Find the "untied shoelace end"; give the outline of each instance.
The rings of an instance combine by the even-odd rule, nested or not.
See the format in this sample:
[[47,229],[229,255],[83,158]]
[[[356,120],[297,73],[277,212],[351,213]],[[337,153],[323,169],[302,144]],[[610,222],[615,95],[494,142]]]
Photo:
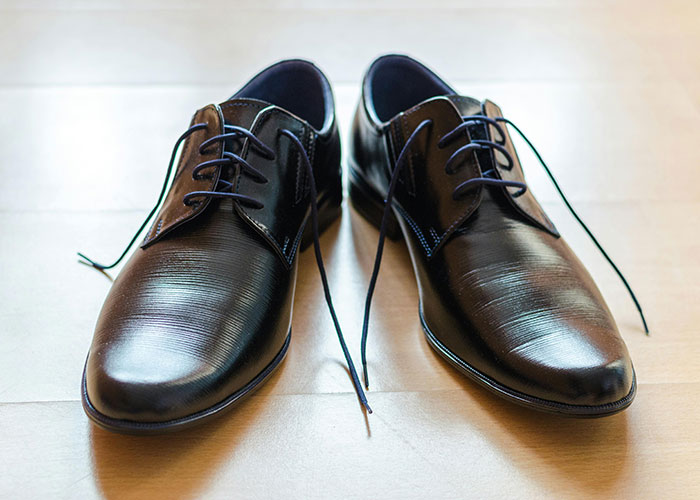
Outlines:
[[95,268],[96,269],[101,271],[105,269],[107,266],[102,265],[96,262],[89,258],[85,255],[80,252],[77,252],[78,258],[79,256],[78,262]]
[[[317,192],[312,165],[305,149],[298,137],[291,131],[287,129],[281,129],[280,134],[289,138],[294,146],[299,152],[306,169],[309,180],[311,204],[311,222],[313,226],[314,248],[317,265],[322,283],[329,312],[333,321],[335,329],[357,396],[367,413],[374,413],[369,405],[354,364],[343,335],[333,304],[329,285],[321,251],[318,219]],[[366,365],[363,352],[363,365],[366,375]]]

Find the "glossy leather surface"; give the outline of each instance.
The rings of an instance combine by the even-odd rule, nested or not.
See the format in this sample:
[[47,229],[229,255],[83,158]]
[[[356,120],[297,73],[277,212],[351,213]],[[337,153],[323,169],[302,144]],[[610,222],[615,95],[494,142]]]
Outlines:
[[196,223],[186,225],[179,229],[177,236],[168,237],[146,249],[138,249],[116,279],[101,311],[90,351],[86,374],[88,398],[101,414],[118,419],[155,422],[177,419],[212,406],[234,392],[263,370],[281,349],[290,327],[295,275],[295,269],[289,269],[256,233],[234,214],[230,202],[213,202]]
[[[205,119],[210,126],[191,135],[184,144],[176,177],[144,245],[136,250],[114,282],[99,317],[85,369],[85,399],[91,417],[125,424],[170,423],[206,411],[247,386],[284,353],[291,323],[299,243],[309,211],[307,181],[300,175],[297,154],[292,152],[287,139],[278,137],[279,129],[288,128],[301,137],[311,158],[319,195],[319,211],[337,215],[342,195],[340,188],[340,143],[333,116],[322,132],[282,109],[259,100],[236,97],[218,106],[210,105],[195,113],[193,124]],[[182,204],[182,195],[213,180],[192,181],[192,169],[200,162],[222,155],[222,148],[213,146],[200,155],[197,145],[223,130],[223,118],[227,124],[249,128],[276,153],[275,162],[249,149],[247,140],[227,141],[227,150],[237,152],[268,177],[268,183],[255,183],[237,168],[231,173],[220,167],[211,168],[214,176],[227,176],[234,183],[236,192],[257,198],[265,207],[257,210],[241,207],[237,201],[213,199],[195,211]]]
[[[316,160],[322,165],[340,165],[340,149],[337,142],[333,145],[321,140],[321,145],[317,147],[318,136],[309,125],[299,120],[285,110],[275,107],[269,107],[260,112],[251,126],[251,131],[266,144],[275,149],[276,159],[255,158],[255,167],[268,178],[268,182],[263,184],[254,181],[248,176],[239,173],[234,180],[238,191],[265,202],[265,209],[259,210],[253,209],[237,204],[238,213],[255,228],[288,265],[292,264],[301,240],[303,223],[307,215],[309,205],[308,200],[310,184],[299,153],[292,145],[290,139],[277,133],[280,129],[287,129],[294,133],[302,142],[312,161]],[[334,169],[319,169],[315,179],[317,185],[326,186],[326,192],[332,186],[335,191],[334,195],[338,197],[341,188],[338,168]],[[243,149],[242,158],[249,158],[252,154],[247,143]]]
[[[384,122],[377,120],[365,87],[353,123],[350,151],[350,161],[353,202],[365,216],[381,207],[396,160],[407,138],[421,121],[428,119],[433,122],[413,144],[394,196],[393,210],[409,249],[419,288],[421,314],[424,326],[443,354],[466,371],[475,372],[486,386],[499,386],[501,395],[529,401],[530,406],[546,409],[555,407],[558,412],[601,414],[616,411],[629,404],[634,391],[634,372],[628,352],[609,310],[590,275],[558,233],[528,189],[527,196],[513,197],[514,188],[480,186],[455,202],[452,197],[453,187],[494,167],[492,151],[469,152],[451,175],[444,171],[446,156],[472,139],[493,137],[494,131],[482,124],[471,125],[464,137],[443,150],[436,146],[441,137],[461,122],[460,116],[477,114],[500,115],[500,110],[492,103],[454,96],[432,97]],[[522,171],[508,136],[505,145],[516,159],[514,169],[505,172],[497,165],[501,178],[522,179]]]

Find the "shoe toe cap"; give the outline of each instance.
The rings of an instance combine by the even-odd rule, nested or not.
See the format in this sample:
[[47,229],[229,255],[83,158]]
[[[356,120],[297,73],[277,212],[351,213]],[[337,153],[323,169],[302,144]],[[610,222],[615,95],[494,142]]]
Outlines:
[[172,421],[198,412],[216,403],[214,396],[209,388],[216,387],[214,368],[194,356],[178,352],[154,352],[146,348],[132,349],[126,347],[121,349],[111,349],[90,354],[85,371],[85,396],[88,402],[99,414],[110,419],[149,423]]
[[627,350],[616,331],[600,332],[587,331],[569,331],[537,337],[537,341],[532,341],[510,351],[506,357],[508,364],[515,372],[524,375],[515,382],[523,392],[548,401],[565,405],[601,407],[620,403],[633,396],[635,373]]

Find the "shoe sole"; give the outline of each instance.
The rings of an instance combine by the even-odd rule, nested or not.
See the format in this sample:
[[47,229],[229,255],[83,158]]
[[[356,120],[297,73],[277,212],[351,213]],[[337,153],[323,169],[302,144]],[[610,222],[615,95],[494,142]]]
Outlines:
[[[636,392],[636,376],[634,376],[631,389],[625,397],[617,401],[600,405],[573,405],[546,400],[517,391],[498,382],[470,365],[452,353],[447,347],[442,344],[431,330],[424,319],[422,305],[419,303],[419,316],[424,333],[429,345],[443,358],[451,365],[467,377],[498,396],[525,407],[543,412],[571,417],[590,418],[602,417],[612,415],[621,411],[628,407],[634,399]],[[357,174],[355,169],[351,165],[349,169],[350,186],[349,195],[351,203],[357,212],[372,225],[379,228],[384,209],[383,198]],[[397,241],[404,238],[403,231],[393,212],[389,218],[386,234],[392,240]]]

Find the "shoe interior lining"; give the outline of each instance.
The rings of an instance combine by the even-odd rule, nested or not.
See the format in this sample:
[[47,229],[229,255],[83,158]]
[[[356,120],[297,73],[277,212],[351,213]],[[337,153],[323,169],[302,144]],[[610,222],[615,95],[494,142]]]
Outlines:
[[268,102],[284,109],[305,120],[317,130],[323,130],[332,123],[334,105],[330,85],[325,77],[318,68],[309,62],[300,60],[288,60],[276,64],[262,71],[249,82],[237,93],[232,97],[239,97],[252,98]]
[[454,94],[453,90],[432,71],[420,63],[406,56],[396,55],[390,55],[379,58],[375,61],[368,72],[365,82],[365,97],[368,101],[368,108],[374,111],[379,121],[386,122],[398,114],[434,96],[450,94]]

